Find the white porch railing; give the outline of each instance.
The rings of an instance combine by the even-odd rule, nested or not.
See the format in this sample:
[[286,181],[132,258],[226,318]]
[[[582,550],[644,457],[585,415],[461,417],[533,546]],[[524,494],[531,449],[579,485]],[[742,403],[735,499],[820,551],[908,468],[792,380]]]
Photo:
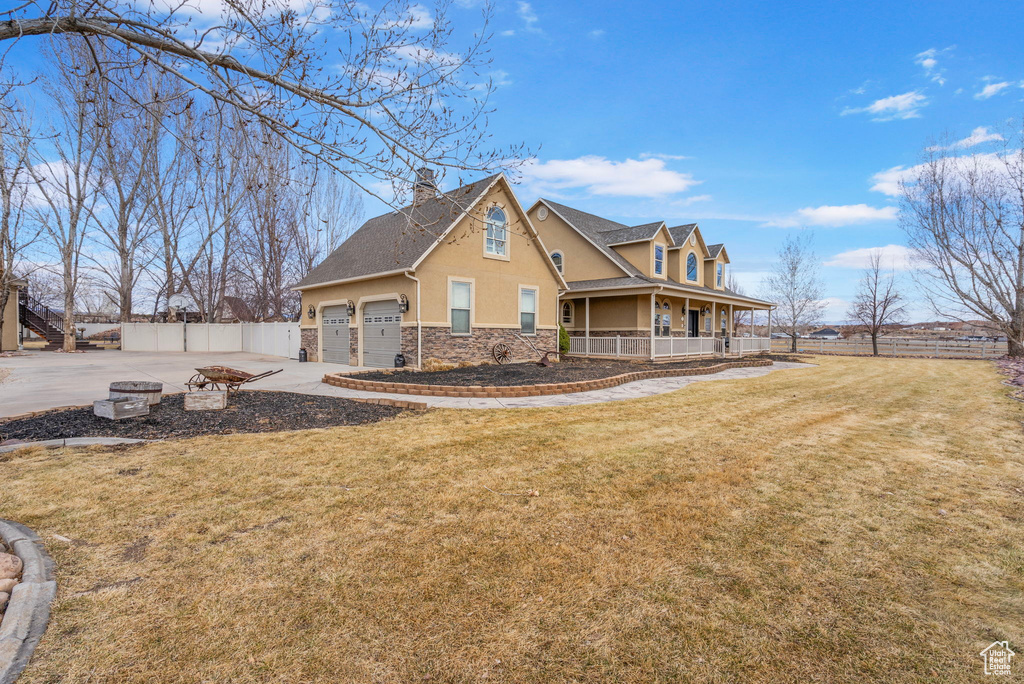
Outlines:
[[[570,336],[569,354],[585,356],[651,358],[651,338],[642,337],[598,337]],[[654,358],[668,358],[707,355],[723,355],[723,338],[697,337],[655,337],[654,342]],[[770,350],[770,340],[766,338],[730,338],[730,353],[745,354]]]

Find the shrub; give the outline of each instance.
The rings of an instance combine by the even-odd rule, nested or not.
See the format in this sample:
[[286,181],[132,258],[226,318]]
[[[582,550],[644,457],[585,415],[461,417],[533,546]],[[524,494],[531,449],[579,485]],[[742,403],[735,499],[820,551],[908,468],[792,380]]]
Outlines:
[[451,363],[445,362],[439,359],[433,358],[424,359],[422,370],[426,372],[432,372],[445,371],[454,369],[456,365]]
[[558,346],[560,353],[565,354],[569,353],[570,339],[567,331],[560,323],[559,327]]

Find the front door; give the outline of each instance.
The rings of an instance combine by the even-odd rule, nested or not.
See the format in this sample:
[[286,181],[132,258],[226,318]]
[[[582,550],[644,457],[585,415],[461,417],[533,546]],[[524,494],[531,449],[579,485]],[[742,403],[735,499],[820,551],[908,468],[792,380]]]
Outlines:
[[689,317],[688,336],[693,337],[699,337],[700,314],[699,310],[691,309],[689,312]]

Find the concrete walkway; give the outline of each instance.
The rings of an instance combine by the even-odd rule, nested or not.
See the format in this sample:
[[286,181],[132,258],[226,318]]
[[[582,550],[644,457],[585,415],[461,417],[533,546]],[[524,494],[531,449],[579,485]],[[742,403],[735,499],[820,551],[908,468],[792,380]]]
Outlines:
[[813,364],[777,362],[771,366],[726,369],[715,374],[641,380],[607,389],[559,395],[509,398],[476,398],[432,397],[351,390],[321,383],[317,385],[294,390],[312,394],[353,398],[389,398],[426,403],[430,407],[458,408],[462,409],[527,408],[581,405],[630,399],[667,393],[700,382],[761,377],[776,371],[814,367]]
[[307,388],[318,386],[325,373],[359,370],[355,367],[331,364],[305,363],[283,358],[249,353],[166,353],[101,350],[74,354],[62,354],[50,352],[28,352],[23,356],[0,358],[0,368],[10,370],[10,376],[0,383],[0,417],[9,416],[66,406],[91,405],[94,400],[107,398],[109,384],[114,381],[133,380],[149,380],[163,382],[165,394],[185,391],[185,384],[195,373],[195,368],[213,365],[223,365],[256,374],[270,370],[285,369],[280,373],[248,386],[254,389],[307,392]]
[[248,353],[173,353],[129,352],[109,350],[66,355],[49,352],[31,352],[24,356],[0,358],[0,368],[11,370],[11,375],[0,383],[0,418],[9,416],[67,406],[90,405],[95,399],[107,398],[109,382],[124,380],[154,380],[164,383],[164,393],[182,392],[198,366],[223,365],[254,373],[283,368],[283,372],[252,384],[251,389],[295,392],[303,394],[357,398],[389,398],[426,403],[430,407],[462,408],[520,408],[579,405],[636,398],[666,393],[700,382],[760,377],[778,370],[812,367],[807,364],[778,362],[774,366],[731,369],[710,375],[641,380],[612,388],[571,394],[514,398],[474,398],[430,397],[349,390],[321,383],[324,374],[348,372],[359,368],[333,364],[311,363]]

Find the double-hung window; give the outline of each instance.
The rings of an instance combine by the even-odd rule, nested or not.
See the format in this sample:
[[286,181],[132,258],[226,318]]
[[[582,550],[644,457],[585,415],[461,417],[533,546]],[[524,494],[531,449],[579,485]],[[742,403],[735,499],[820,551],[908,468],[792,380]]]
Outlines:
[[664,247],[661,245],[655,245],[654,250],[654,274],[659,275],[663,274],[664,264]]
[[717,287],[722,287],[723,283],[723,276],[724,268],[723,264],[719,263],[717,265],[717,280],[716,278]]
[[503,210],[498,207],[492,207],[488,212],[487,217],[486,240],[486,254],[503,257],[508,255],[507,244],[508,239],[506,215]]
[[536,334],[536,321],[537,291],[534,289],[524,289],[520,289],[520,313],[521,333],[528,335],[532,335]]
[[695,283],[698,279],[698,268],[696,255],[691,252],[687,258],[687,280]]
[[451,284],[450,302],[451,334],[466,335],[471,334],[471,283],[454,281]]

